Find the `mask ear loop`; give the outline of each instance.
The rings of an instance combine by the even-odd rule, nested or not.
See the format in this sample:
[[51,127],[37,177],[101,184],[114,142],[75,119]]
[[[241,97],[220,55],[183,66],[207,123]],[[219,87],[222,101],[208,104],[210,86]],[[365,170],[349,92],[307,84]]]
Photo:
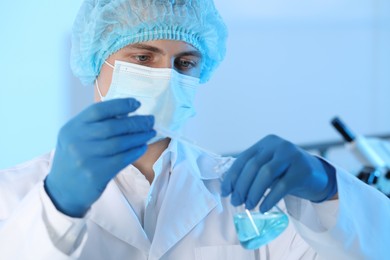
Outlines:
[[104,63],[113,69],[115,68],[112,64],[108,63],[105,59]]
[[97,78],[95,81],[95,85],[98,93],[100,97],[101,101],[103,101],[103,97],[99,88],[98,82]]
[[[101,101],[103,101],[103,99],[104,99],[102,94],[100,90],[97,78],[96,77],[95,84],[96,88],[100,97]],[[114,69],[114,66],[109,63],[106,61],[104,61],[104,63],[113,69]]]

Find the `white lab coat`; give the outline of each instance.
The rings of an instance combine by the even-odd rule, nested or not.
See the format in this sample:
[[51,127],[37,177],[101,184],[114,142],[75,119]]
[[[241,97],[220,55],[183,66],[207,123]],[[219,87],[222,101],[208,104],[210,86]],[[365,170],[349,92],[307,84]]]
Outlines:
[[58,240],[47,227],[47,222],[62,222],[60,233],[65,234],[72,223],[67,223],[64,218],[47,220],[43,202],[46,199],[42,182],[50,169],[53,153],[46,155],[14,168],[0,172],[0,259],[140,259],[227,259],[389,259],[390,223],[390,203],[386,197],[374,189],[364,184],[343,170],[337,168],[337,178],[339,193],[339,200],[316,204],[290,196],[285,198],[285,204],[290,217],[290,225],[282,235],[258,251],[251,251],[243,249],[237,240],[232,220],[233,209],[228,199],[219,197],[219,180],[212,168],[222,159],[197,149],[178,143],[172,156],[174,166],[160,211],[153,241],[149,241],[135,214],[115,182],[110,182],[100,199],[95,203],[85,219],[86,226],[75,251],[68,255],[62,252],[57,245]]

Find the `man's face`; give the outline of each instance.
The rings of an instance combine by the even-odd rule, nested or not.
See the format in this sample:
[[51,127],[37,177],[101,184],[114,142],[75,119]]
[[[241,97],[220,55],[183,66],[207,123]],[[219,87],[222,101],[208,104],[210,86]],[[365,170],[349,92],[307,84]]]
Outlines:
[[[154,68],[171,68],[182,74],[199,78],[201,70],[201,53],[191,45],[181,41],[165,40],[158,40],[128,45],[112,55],[106,61],[114,66],[115,60],[127,62]],[[113,69],[104,63],[98,77],[99,88],[103,96],[105,96],[111,84]],[[100,101],[100,98],[95,87],[95,102]]]

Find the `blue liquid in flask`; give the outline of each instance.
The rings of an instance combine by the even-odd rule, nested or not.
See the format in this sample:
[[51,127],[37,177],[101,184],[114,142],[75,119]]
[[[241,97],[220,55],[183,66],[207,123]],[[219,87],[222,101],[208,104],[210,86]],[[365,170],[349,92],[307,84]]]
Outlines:
[[263,245],[267,244],[281,234],[285,230],[288,225],[289,221],[287,215],[282,212],[268,212],[263,214],[259,212],[251,213],[253,221],[257,228],[258,234],[256,231],[247,213],[243,212],[241,213],[237,213],[234,217],[234,222],[239,240],[242,246],[247,249],[256,249]]

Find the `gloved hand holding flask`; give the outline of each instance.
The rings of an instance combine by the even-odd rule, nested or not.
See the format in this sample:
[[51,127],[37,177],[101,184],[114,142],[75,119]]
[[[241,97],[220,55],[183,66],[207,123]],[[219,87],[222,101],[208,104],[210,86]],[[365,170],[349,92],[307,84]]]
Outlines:
[[[321,202],[329,199],[336,195],[337,189],[335,170],[330,164],[308,153],[297,146],[277,136],[269,135],[245,151],[240,154],[226,174],[222,183],[222,197],[231,194],[231,202],[235,207],[244,203],[247,209],[252,209],[259,203],[263,196],[264,199],[260,205],[260,211],[264,213],[269,210],[278,203],[281,199],[287,195],[292,195],[315,202]],[[268,188],[270,192],[264,196]]]
[[100,197],[109,181],[124,168],[136,160],[145,153],[147,147],[146,143],[157,134],[153,131],[154,120],[153,116],[128,116],[129,113],[136,111],[141,104],[133,98],[122,98],[93,104],[67,123],[60,131],[52,168],[45,181],[45,189],[57,209],[67,215],[74,217],[83,217],[93,203]]
[[[250,250],[258,249],[260,247],[270,242],[280,235],[287,227],[289,222],[288,217],[277,205],[265,213],[262,213],[255,209],[251,210],[245,209],[241,206],[235,207],[235,213],[233,217],[233,220],[237,234],[237,237],[243,247]],[[227,160],[218,165],[214,168],[215,172],[221,176],[221,181],[223,182],[226,173],[235,161],[234,157],[229,157]]]

